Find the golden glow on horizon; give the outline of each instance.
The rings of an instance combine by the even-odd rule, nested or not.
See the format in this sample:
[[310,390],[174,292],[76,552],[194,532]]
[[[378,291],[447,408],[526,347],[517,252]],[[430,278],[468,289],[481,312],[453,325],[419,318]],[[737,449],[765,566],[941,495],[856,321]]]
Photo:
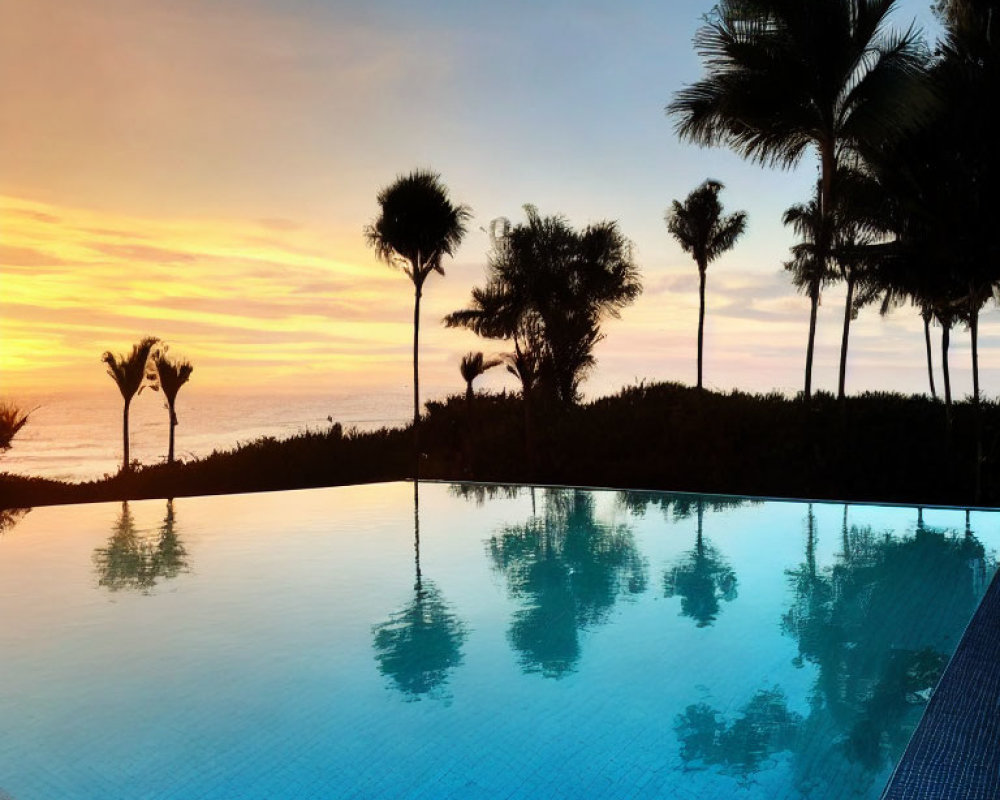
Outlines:
[[195,363],[198,381],[218,386],[267,382],[273,374],[312,376],[319,366],[342,382],[379,383],[396,362],[406,365],[413,301],[404,278],[379,265],[335,258],[336,249],[357,256],[357,247],[337,247],[318,233],[290,225],[283,229],[254,222],[147,220],[48,205],[0,196],[0,212],[6,220],[0,254],[3,288],[0,298],[0,364],[6,392],[11,387],[38,391],[92,385],[103,379],[98,358],[105,349],[123,351],[144,333],[158,335]]
[[[193,381],[205,389],[340,393],[368,389],[406,390],[411,378],[413,289],[403,274],[375,261],[358,231],[343,241],[329,232],[279,221],[146,219],[51,205],[0,195],[4,234],[0,247],[0,389],[5,395],[108,388],[100,358],[103,350],[125,351],[144,334],[158,335],[196,366]],[[724,263],[709,274],[705,341],[706,382],[709,387],[797,392],[805,341],[809,301],[793,292],[783,274],[746,273]],[[697,311],[697,275],[689,259],[681,255],[655,270],[643,263],[646,293],[617,320],[608,321],[595,352],[599,364],[583,388],[592,396],[641,380],[693,381]],[[421,376],[425,399],[462,388],[456,366],[467,350],[503,351],[506,345],[441,327],[441,317],[467,303],[470,288],[484,281],[482,262],[446,264],[447,278],[433,277],[424,290],[421,335]],[[909,314],[883,321],[868,313],[852,326],[851,365],[879,376],[893,371],[922,378],[922,338]],[[816,356],[816,374],[835,374],[842,311],[839,293],[828,293],[821,314]],[[516,388],[516,381],[499,368],[480,381],[478,386]],[[963,370],[962,341],[954,341],[953,375]]]

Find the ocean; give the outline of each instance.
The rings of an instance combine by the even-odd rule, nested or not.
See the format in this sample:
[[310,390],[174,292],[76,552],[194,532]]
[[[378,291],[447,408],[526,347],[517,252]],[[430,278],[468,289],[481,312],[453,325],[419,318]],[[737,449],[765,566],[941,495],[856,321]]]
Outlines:
[[[336,395],[275,395],[213,392],[192,386],[181,389],[177,403],[178,424],[175,436],[175,457],[184,460],[205,456],[216,450],[228,449],[264,436],[284,438],[306,430],[326,430],[332,421],[341,423],[345,430],[353,426],[362,431],[405,424],[412,417],[412,395],[407,392],[365,393]],[[107,392],[67,393],[15,397],[16,402],[25,409],[34,409],[27,424],[15,437],[12,448],[0,457],[0,471],[70,481],[92,480],[117,472],[122,462],[122,398],[110,381]],[[165,461],[168,445],[168,414],[161,394],[145,391],[133,400],[130,410],[130,458],[146,465]]]

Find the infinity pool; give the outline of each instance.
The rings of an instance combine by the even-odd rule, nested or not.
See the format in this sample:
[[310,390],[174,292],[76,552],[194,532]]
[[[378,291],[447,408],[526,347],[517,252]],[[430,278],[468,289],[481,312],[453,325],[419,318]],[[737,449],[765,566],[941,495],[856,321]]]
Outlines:
[[431,484],[398,483],[294,492],[45,508],[0,516],[0,798],[18,800],[90,798],[633,798],[877,798],[996,567],[1000,519],[993,513],[744,500],[711,496]]

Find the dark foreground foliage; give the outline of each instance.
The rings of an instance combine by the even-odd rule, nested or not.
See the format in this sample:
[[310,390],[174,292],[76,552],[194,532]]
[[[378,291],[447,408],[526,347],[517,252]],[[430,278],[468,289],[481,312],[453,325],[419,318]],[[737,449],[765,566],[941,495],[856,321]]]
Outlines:
[[[976,500],[976,407],[970,402],[955,404],[949,427],[944,404],[925,398],[882,393],[848,397],[843,404],[821,392],[808,403],[774,394],[714,393],[671,384],[638,385],[578,407],[546,409],[533,404],[527,415],[519,395],[478,395],[471,407],[461,395],[428,404],[421,428],[420,478],[578,485],[840,500],[966,505],[1000,505],[1000,406],[991,402],[981,405],[982,466],[980,494]],[[415,473],[411,430],[401,429],[343,433],[337,424],[324,432],[307,432],[283,441],[268,438],[182,464],[147,466],[95,482],[73,484],[0,474],[0,508],[79,502],[289,489],[410,478]]]

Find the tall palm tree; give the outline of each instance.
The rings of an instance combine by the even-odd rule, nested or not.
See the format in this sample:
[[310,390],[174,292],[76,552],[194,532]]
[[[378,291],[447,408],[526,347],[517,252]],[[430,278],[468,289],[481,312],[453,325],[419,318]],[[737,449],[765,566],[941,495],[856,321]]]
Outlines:
[[747,214],[742,211],[725,216],[718,195],[724,187],[722,183],[712,180],[707,180],[688,195],[683,204],[675,199],[665,216],[668,231],[677,239],[684,251],[691,254],[696,262],[699,274],[699,303],[697,369],[697,388],[702,389],[703,359],[703,343],[706,273],[708,264],[733,247],[746,228]]
[[840,170],[837,175],[838,190],[833,211],[832,270],[836,280],[843,281],[846,287],[838,380],[838,399],[844,400],[846,393],[846,367],[851,323],[862,307],[874,301],[876,296],[869,290],[873,282],[869,247],[886,239],[891,232],[890,205],[886,200],[882,188],[873,175],[860,160],[855,159],[853,164]]
[[805,370],[804,396],[808,400],[811,396],[811,381],[817,314],[822,288],[833,277],[828,260],[823,254],[821,248],[822,233],[825,222],[820,209],[820,201],[818,196],[807,203],[794,205],[784,211],[783,224],[792,227],[801,240],[792,247],[792,259],[784,264],[785,269],[792,273],[792,281],[796,288],[810,299],[810,313]]
[[453,256],[466,232],[466,223],[471,217],[471,210],[465,205],[455,205],[450,201],[447,190],[437,173],[418,169],[397,179],[378,193],[377,200],[381,210],[379,216],[363,230],[366,241],[375,251],[377,257],[388,265],[401,268],[414,285],[413,366],[414,441],[418,449],[420,412],[418,363],[420,304],[424,283],[431,272],[444,273],[441,263],[444,256]]
[[816,149],[820,164],[818,212],[823,222],[819,227],[814,256],[820,271],[825,270],[832,244],[835,177],[839,163],[917,122],[930,102],[931,91],[923,80],[925,53],[913,28],[901,34],[885,33],[885,22],[897,0],[826,0],[817,3],[798,0],[721,0],[695,37],[695,45],[709,72],[703,79],[680,90],[666,110],[677,118],[676,129],[681,138],[703,145],[725,145],[753,161],[769,166],[794,167],[808,149]]
[[123,459],[122,472],[126,471],[130,468],[129,447],[129,410],[132,399],[144,388],[144,380],[155,381],[156,375],[148,371],[148,364],[152,350],[159,340],[155,337],[147,336],[134,345],[129,354],[116,354],[106,350],[101,359],[107,366],[107,373],[115,382],[124,400],[123,419]]
[[166,399],[169,416],[169,433],[168,464],[173,464],[174,457],[175,428],[178,422],[175,410],[176,398],[180,388],[188,381],[193,370],[193,366],[186,360],[173,360],[166,353],[166,345],[153,355],[153,360],[159,380],[159,385],[162,389]]

